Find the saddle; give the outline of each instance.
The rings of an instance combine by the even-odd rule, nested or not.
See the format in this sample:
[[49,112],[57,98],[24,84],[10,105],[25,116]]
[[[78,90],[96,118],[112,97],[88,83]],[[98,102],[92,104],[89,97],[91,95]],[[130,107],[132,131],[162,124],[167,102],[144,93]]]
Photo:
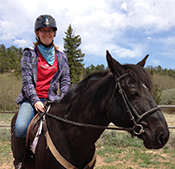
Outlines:
[[[35,146],[37,145],[33,145],[35,139],[37,138],[38,141],[39,138],[41,133],[38,135],[39,127],[43,128],[42,127],[41,123],[42,123],[41,119],[41,115],[40,114],[36,114],[35,116],[30,123],[28,127],[27,133],[26,136],[26,146],[28,150],[32,150],[33,153],[34,153],[36,152],[31,149],[34,149],[31,147]],[[41,131],[41,129],[39,130]]]

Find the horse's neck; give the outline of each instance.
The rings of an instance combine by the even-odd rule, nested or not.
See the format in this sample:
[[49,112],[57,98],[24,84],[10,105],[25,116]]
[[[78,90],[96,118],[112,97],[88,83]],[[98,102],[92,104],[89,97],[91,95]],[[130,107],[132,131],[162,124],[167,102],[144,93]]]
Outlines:
[[[112,81],[112,77],[113,78],[111,74],[108,74],[108,75],[104,77],[94,84],[90,86],[78,97],[77,98],[71,106],[70,110],[66,114],[66,118],[70,119],[70,120],[78,122],[103,126],[107,126],[110,122],[107,116],[107,112],[109,109],[109,101],[111,97],[114,86],[114,81]],[[75,128],[77,129],[70,132],[74,132],[77,137],[80,137],[79,142],[83,142],[90,145],[88,146],[92,146],[89,144],[94,144],[99,137],[103,131],[98,129],[79,127],[75,126],[71,128]],[[81,137],[82,134],[83,136],[85,132],[86,133],[84,137]],[[93,134],[93,138],[89,139]]]
[[94,123],[94,122],[99,124],[104,121],[107,117],[106,116],[107,107],[114,87],[114,82],[110,79],[112,79],[112,74],[108,74],[107,76],[103,77],[99,80],[94,83],[88,82],[88,83],[83,91],[80,95],[78,95],[76,99],[71,102],[72,101],[69,102],[66,114],[65,116],[68,118],[75,119],[76,121],[79,120],[82,122],[87,123]]
[[[75,99],[73,103],[69,103],[69,104],[61,107],[57,107],[59,114],[65,114],[66,119],[76,122],[87,124],[106,126],[109,124],[109,121],[106,114],[107,108],[109,101],[110,95],[111,97],[112,92],[108,92],[111,85],[111,77],[109,76],[105,78],[96,84],[86,89],[80,96]],[[57,131],[51,131],[53,135],[56,132],[58,136],[57,137],[55,143],[61,146],[61,153],[72,160],[78,162],[76,163],[81,163],[81,161],[94,151],[94,147],[95,143],[100,136],[104,130],[102,129],[97,129],[85,127],[76,126],[76,125],[57,122],[50,122],[52,130],[58,129]],[[69,155],[68,155],[64,152],[69,152]],[[76,158],[73,154],[77,154]],[[57,125],[57,127],[53,126]]]

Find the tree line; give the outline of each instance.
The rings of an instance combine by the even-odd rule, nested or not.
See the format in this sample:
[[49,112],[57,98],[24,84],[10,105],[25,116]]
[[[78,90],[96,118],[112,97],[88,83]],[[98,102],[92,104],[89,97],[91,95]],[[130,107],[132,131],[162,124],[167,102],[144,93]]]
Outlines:
[[20,68],[20,63],[23,51],[23,49],[22,48],[18,48],[14,46],[12,46],[8,48],[4,47],[6,46],[2,44],[0,46],[0,72],[1,74],[7,72],[11,71],[16,73],[16,72],[21,70],[19,70]]
[[147,66],[146,68],[152,75],[155,74],[164,75],[162,76],[166,75],[171,76],[169,77],[175,78],[175,70],[170,68],[171,69],[164,68],[166,69],[163,68],[159,65],[154,67],[152,66]]
[[[64,42],[64,50],[62,50],[66,53],[68,60],[70,71],[70,76],[72,85],[77,83],[88,75],[94,72],[106,70],[105,66],[103,64],[95,66],[91,65],[85,68],[83,63],[85,54],[82,51],[80,47],[81,43],[81,39],[80,35],[75,35],[75,33],[71,25],[69,25],[67,30],[65,33],[65,38],[63,38]],[[16,76],[20,76],[21,74],[21,67],[20,63],[23,52],[23,49],[12,46],[8,48],[4,47],[6,46],[2,44],[0,46],[0,73],[2,74],[6,72],[13,72]],[[151,66],[149,66],[146,68],[152,75],[156,73],[156,74],[167,75],[172,77],[175,78],[175,70],[171,69],[164,69],[160,66],[155,67]]]

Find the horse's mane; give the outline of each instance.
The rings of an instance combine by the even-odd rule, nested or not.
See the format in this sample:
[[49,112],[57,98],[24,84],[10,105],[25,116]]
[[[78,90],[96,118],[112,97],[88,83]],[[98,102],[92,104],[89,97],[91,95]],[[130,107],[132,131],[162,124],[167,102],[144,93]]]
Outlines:
[[62,102],[63,104],[63,102],[67,102],[67,100],[71,100],[71,101],[78,97],[82,92],[86,90],[87,88],[88,87],[92,85],[96,82],[103,77],[104,77],[109,73],[108,69],[107,71],[96,72],[91,74],[77,84],[70,87],[70,88],[66,94]]

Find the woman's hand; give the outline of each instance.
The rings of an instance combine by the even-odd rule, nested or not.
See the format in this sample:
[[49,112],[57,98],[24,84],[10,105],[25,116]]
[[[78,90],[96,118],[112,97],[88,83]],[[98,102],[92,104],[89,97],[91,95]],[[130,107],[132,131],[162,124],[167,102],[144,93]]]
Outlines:
[[37,112],[38,111],[39,113],[39,111],[44,112],[45,108],[43,103],[40,101],[39,101],[35,103],[34,106]]

